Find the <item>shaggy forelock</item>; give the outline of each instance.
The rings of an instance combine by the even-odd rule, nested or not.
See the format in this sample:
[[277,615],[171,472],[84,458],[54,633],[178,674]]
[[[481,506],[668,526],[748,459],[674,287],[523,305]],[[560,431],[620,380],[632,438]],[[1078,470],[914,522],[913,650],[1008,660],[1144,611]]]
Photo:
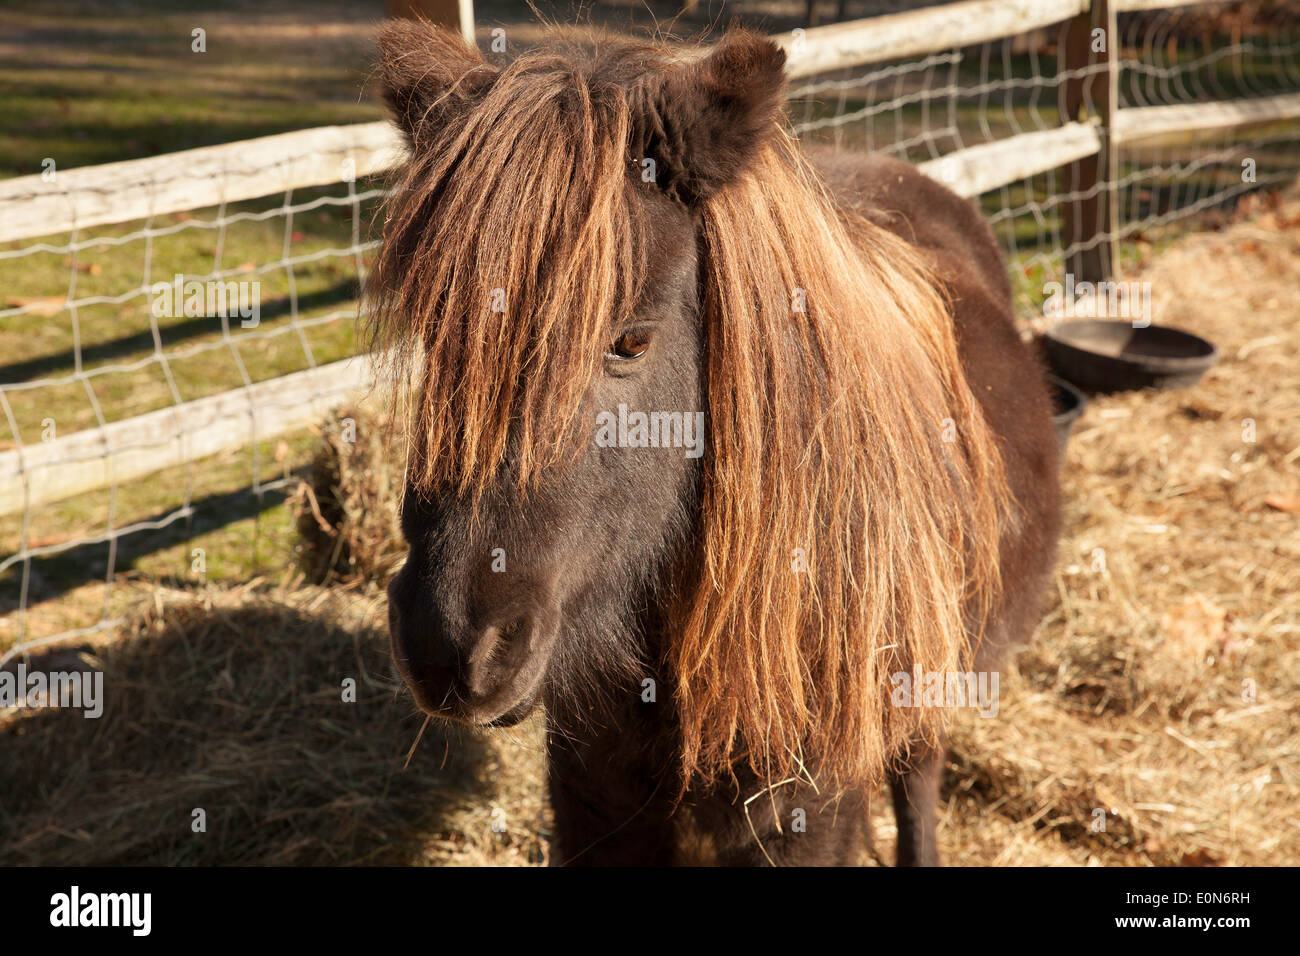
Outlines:
[[395,380],[404,381],[413,362],[422,370],[420,397],[411,426],[412,480],[420,487],[483,491],[509,452],[521,486],[580,447],[579,411],[612,331],[626,321],[638,299],[647,272],[648,228],[625,153],[631,125],[627,90],[551,53],[524,55],[499,76],[481,100],[418,141],[408,163],[400,171],[385,210],[384,243],[371,276],[369,322],[373,346],[396,359]]

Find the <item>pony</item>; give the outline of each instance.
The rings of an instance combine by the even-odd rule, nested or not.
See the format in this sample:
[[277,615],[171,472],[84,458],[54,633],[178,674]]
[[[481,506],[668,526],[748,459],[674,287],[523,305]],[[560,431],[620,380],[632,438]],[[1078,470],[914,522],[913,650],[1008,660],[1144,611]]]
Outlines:
[[[409,149],[382,209],[382,239],[366,288],[369,343],[392,364],[407,445],[400,519],[409,557],[389,587],[389,627],[395,665],[424,713],[480,727],[510,726],[544,707],[555,864],[854,864],[868,847],[867,797],[888,781],[898,821],[898,863],[937,864],[935,821],[951,701],[899,700],[905,676],[986,673],[1034,630],[1058,536],[1056,449],[1044,376],[1014,328],[1007,270],[991,232],[973,205],[898,160],[801,149],[783,122],[785,53],[766,37],[730,29],[710,49],[687,54],[652,41],[554,39],[504,62],[491,62],[455,35],[420,21],[387,24],[379,36],[381,91]],[[684,426],[704,423],[693,448]]]

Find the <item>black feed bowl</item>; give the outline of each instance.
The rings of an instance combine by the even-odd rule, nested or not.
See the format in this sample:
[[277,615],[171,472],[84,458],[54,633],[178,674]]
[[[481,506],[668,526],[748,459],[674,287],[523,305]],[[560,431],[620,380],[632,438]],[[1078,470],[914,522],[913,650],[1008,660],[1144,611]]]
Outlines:
[[1085,396],[1068,382],[1055,376],[1048,375],[1047,381],[1051,395],[1053,414],[1053,421],[1060,458],[1064,458],[1065,450],[1074,425],[1083,412],[1087,404]]
[[1043,341],[1049,364],[1055,374],[1088,393],[1102,393],[1145,388],[1178,388],[1195,384],[1218,357],[1218,349],[1206,339],[1175,328],[1155,325],[1137,328],[1126,322],[1090,319],[1056,323],[1045,333]]

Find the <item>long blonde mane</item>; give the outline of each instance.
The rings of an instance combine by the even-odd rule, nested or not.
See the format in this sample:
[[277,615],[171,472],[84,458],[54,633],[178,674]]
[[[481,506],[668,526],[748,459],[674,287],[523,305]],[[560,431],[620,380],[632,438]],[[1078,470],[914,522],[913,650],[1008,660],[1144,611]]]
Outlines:
[[812,774],[832,786],[869,782],[914,740],[936,740],[944,715],[929,709],[891,707],[892,674],[965,670],[999,587],[998,543],[1009,508],[1001,455],[961,370],[947,304],[913,249],[889,232],[839,210],[790,140],[778,136],[741,180],[704,204],[710,439],[705,495],[703,569],[671,646],[683,727],[685,771],[711,779],[729,773],[739,750],[762,780]]

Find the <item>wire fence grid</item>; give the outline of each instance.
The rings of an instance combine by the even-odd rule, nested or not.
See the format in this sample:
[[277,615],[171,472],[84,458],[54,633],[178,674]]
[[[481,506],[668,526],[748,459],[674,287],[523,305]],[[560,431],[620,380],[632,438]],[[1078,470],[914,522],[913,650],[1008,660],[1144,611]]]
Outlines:
[[[1066,167],[1036,174],[982,194],[978,200],[1008,255],[1020,313],[1032,316],[1042,303],[1044,282],[1061,276],[1071,255],[1105,240],[1119,241],[1120,267],[1135,265],[1144,250],[1135,242],[1158,244],[1199,216],[1201,226],[1220,224],[1243,194],[1293,184],[1300,169],[1300,125],[1291,120],[1248,128],[1208,131],[1189,140],[1120,142],[1118,167],[1088,189],[1072,188]],[[1067,81],[1102,76],[1106,65],[1065,69],[1062,53],[1076,24],[1069,21],[976,46],[819,76],[792,86],[790,111],[795,131],[809,142],[885,153],[916,163],[940,160],[956,151],[1026,133],[1060,129]],[[1213,3],[1117,15],[1118,110],[1249,100],[1300,92],[1300,11],[1288,3]],[[1065,206],[1091,200],[1100,188],[1118,192],[1118,220],[1111,229],[1080,238],[1063,234]],[[1084,95],[1089,114],[1094,112],[1091,96]]]

